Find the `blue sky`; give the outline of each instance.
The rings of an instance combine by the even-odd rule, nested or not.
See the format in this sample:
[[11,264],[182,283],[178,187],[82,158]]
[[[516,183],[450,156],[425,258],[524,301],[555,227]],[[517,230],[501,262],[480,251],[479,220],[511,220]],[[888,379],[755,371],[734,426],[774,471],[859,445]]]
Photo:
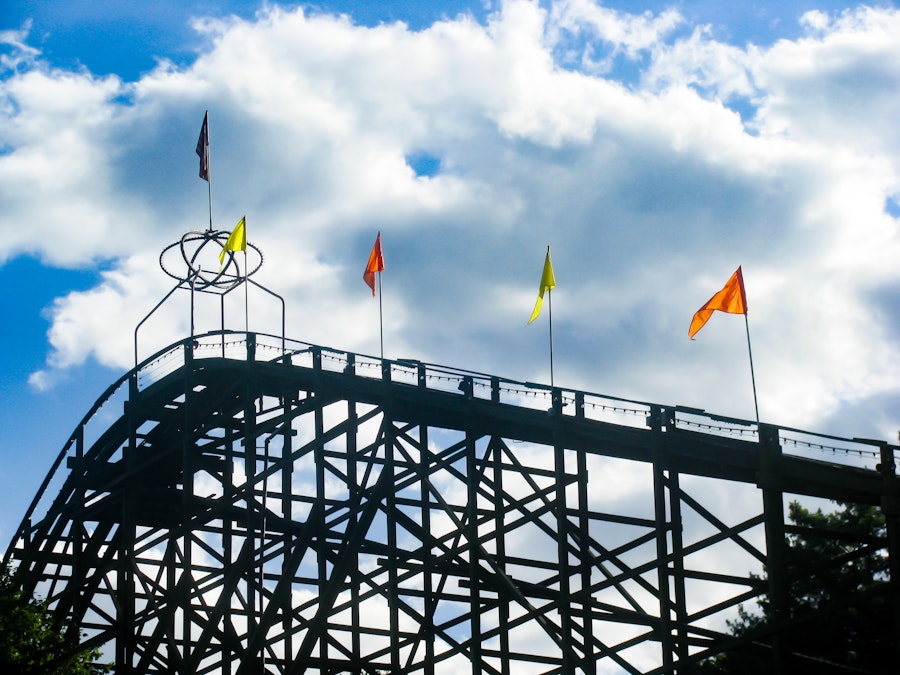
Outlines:
[[[263,282],[287,296],[290,336],[374,355],[378,350],[377,313],[359,276],[376,231],[383,232],[388,269],[385,273],[386,355],[415,358],[526,380],[549,381],[544,325],[527,326],[547,243],[552,245],[558,286],[553,296],[557,383],[607,394],[697,407],[746,418],[753,417],[743,320],[718,314],[692,343],[685,335],[692,313],[742,264],[747,285],[761,413],[767,421],[842,435],[895,439],[900,423],[898,208],[900,189],[900,17],[895,3],[783,2],[328,2],[313,4],[222,2],[13,2],[0,7],[0,276],[5,289],[0,419],[0,540],[5,545],[67,435],[105,387],[129,367],[134,325],[169,288],[156,260],[160,250],[208,219],[206,184],[198,179],[194,147],[204,110],[211,110],[214,212],[217,228],[228,229],[246,212],[249,238],[266,252]],[[184,313],[149,332],[147,350],[184,336]],[[257,326],[272,326],[272,314],[260,305]]]

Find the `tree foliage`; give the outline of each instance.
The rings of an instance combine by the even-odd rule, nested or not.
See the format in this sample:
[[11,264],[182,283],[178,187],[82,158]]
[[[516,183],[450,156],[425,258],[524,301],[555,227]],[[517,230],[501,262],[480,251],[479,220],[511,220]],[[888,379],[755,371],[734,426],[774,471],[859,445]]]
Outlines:
[[69,632],[76,629],[70,625],[58,623],[49,611],[45,603],[34,599],[23,593],[8,570],[0,570],[0,671],[5,675],[91,675],[110,672],[112,667],[95,663],[100,655],[98,649],[84,648],[72,642],[68,636]]
[[[884,548],[885,521],[880,509],[870,505],[843,504],[834,512],[812,511],[793,501],[788,512],[790,523],[786,554],[786,563],[789,592],[785,629],[781,638],[781,652],[786,671],[794,675],[842,673],[897,673],[897,628],[893,624],[890,596],[886,593],[889,561]],[[770,635],[766,635],[775,613],[770,597],[762,597],[759,602],[759,613],[753,613],[740,606],[738,619],[728,622],[729,630],[737,637],[751,638],[760,634],[760,640],[749,639],[738,648],[708,660],[694,669],[697,674],[734,674],[771,672],[773,662]]]

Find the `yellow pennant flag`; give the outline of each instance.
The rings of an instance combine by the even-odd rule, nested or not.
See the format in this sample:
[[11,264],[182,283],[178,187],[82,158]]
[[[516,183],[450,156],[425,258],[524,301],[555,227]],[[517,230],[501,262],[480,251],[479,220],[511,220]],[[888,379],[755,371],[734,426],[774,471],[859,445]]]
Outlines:
[[220,266],[224,263],[224,259],[227,251],[246,251],[246,216],[244,216],[237,224],[227,240],[222,250],[219,255]]
[[527,324],[532,323],[538,316],[541,310],[545,290],[549,291],[556,287],[554,274],[551,261],[550,247],[548,246],[540,283],[539,294],[532,314]]

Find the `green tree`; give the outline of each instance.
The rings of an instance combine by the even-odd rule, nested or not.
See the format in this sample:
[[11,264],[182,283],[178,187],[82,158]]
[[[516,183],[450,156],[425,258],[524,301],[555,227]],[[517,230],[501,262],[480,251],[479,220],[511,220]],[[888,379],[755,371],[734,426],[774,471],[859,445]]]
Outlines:
[[91,675],[110,672],[112,667],[95,663],[100,655],[98,649],[84,648],[70,642],[66,635],[72,626],[58,624],[51,615],[45,603],[35,600],[22,592],[8,570],[0,570],[0,671],[6,675]]
[[[888,560],[884,547],[886,531],[884,517],[878,508],[867,505],[839,503],[840,509],[830,513],[805,508],[797,502],[789,504],[788,546],[786,552],[787,573],[790,586],[787,611],[787,629],[783,634],[781,646],[785,671],[795,675],[826,675],[832,673],[898,673],[896,637],[897,629],[893,623],[890,598],[887,592]],[[773,663],[769,637],[761,637],[760,641],[749,640],[739,648],[707,660],[693,670],[699,674],[734,674],[770,672]],[[750,613],[740,606],[738,619],[727,623],[733,635],[746,638],[765,633],[774,613],[770,598],[764,597],[759,600],[759,613]]]

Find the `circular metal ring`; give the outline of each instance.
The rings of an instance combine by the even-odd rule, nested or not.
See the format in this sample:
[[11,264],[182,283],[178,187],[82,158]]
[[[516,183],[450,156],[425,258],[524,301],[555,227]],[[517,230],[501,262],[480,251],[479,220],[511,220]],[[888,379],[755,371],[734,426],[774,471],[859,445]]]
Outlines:
[[[256,273],[263,265],[263,255],[260,249],[248,241],[246,247],[245,270],[241,269],[243,256],[237,256],[235,251],[223,250],[231,232],[207,230],[187,232],[179,241],[169,245],[160,253],[159,264],[165,273],[180,282],[192,285],[196,291],[226,293],[242,281]],[[178,267],[182,267],[183,271],[176,271]]]

